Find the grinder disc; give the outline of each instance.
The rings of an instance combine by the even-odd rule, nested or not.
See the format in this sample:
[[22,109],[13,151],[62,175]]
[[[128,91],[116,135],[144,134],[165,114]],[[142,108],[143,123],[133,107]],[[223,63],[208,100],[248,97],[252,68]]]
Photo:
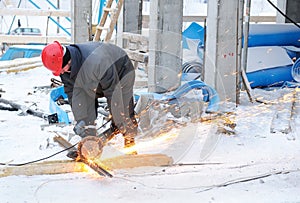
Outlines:
[[100,157],[102,153],[103,145],[102,140],[98,137],[92,136],[88,136],[84,138],[83,138],[81,142],[78,145],[78,150],[80,158],[89,159],[87,160],[91,159],[92,160]]

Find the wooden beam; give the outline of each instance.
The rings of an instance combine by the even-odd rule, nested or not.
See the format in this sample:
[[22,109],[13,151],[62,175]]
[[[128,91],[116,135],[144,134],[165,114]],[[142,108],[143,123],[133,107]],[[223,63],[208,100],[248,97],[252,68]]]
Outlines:
[[[49,175],[67,173],[80,172],[84,172],[87,170],[85,164],[81,162],[77,162],[70,160],[61,160],[57,161],[50,161],[38,163],[30,164],[22,166],[10,166],[0,167],[0,178],[9,176],[18,175],[24,175],[28,176],[39,175]],[[173,159],[163,154],[142,154],[138,155],[124,155],[120,156],[97,161],[98,164],[107,169],[111,170],[120,169],[141,167],[150,166],[169,166],[173,164]]]
[[[276,22],[276,16],[251,16],[250,18],[250,22]],[[204,22],[204,20],[208,17],[204,15],[200,16],[183,16],[183,22]],[[143,15],[143,21],[145,22],[149,22],[149,15]]]
[[162,154],[139,154],[137,155],[125,155],[107,159],[106,159],[96,163],[98,163],[106,168],[111,170],[128,168],[132,168],[150,166],[157,166],[155,167],[164,166],[169,166],[173,164],[173,159],[170,157],[166,155]]
[[0,168],[0,177],[5,177],[15,175],[24,175],[28,176],[37,175],[48,175],[66,173],[76,172],[80,172],[84,171],[85,164],[80,162],[70,161],[47,161],[49,162],[44,162],[32,164],[21,166],[11,166]]
[[1,17],[2,16],[12,16],[16,15],[21,16],[54,16],[69,17],[71,16],[70,11],[62,10],[45,10],[31,9],[13,8],[0,8]]
[[41,43],[45,44],[50,43],[54,41],[58,41],[63,44],[68,44],[72,41],[71,40],[69,37],[61,36],[31,36],[13,35],[0,35],[1,43],[15,44],[19,44],[36,43]]
[[10,73],[14,73],[22,71],[24,71],[43,66],[43,64],[40,57],[35,57],[31,58],[19,58],[12,60],[4,61],[0,61],[0,73],[3,72]]
[[40,57],[34,57],[30,58],[18,58],[13,60],[13,64],[11,60],[9,61],[1,61],[0,64],[0,69],[7,69],[21,66],[25,65],[36,64],[38,63],[42,65],[42,62]]

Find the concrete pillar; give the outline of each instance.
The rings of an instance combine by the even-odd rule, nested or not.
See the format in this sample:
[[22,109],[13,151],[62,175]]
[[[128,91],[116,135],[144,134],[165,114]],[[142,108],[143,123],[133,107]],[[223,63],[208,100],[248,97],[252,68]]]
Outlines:
[[[294,21],[298,23],[300,22],[300,17],[299,13],[300,7],[300,1],[298,0],[277,0],[277,7],[290,18]],[[277,13],[276,21],[279,23],[291,23],[290,21],[283,16],[278,12]]]
[[180,84],[181,77],[182,55],[181,41],[182,39],[182,23],[183,1],[165,0],[151,0],[150,3],[149,48],[148,80],[148,88],[149,92],[156,92],[161,93],[176,89]]
[[239,1],[215,0],[209,0],[208,3],[207,28],[206,38],[205,67],[204,81],[209,85],[215,88],[223,102],[228,101],[236,103],[237,101],[239,74],[239,70],[238,66],[240,58],[239,51],[240,50],[238,42],[240,41],[238,36],[240,36],[239,32],[242,25],[241,20],[239,20]]
[[141,34],[142,24],[142,0],[125,0],[123,6],[123,31],[125,32],[129,32],[139,34]]
[[74,43],[79,43],[89,41],[91,36],[90,33],[91,33],[92,13],[92,0],[72,0],[71,3],[71,20],[72,18],[71,25],[72,29],[71,34],[73,44]]
[[[300,1],[298,0],[285,0],[287,1],[286,8],[287,9],[286,12],[287,16],[288,16],[294,21],[298,23],[300,22],[300,17],[299,13],[300,7]],[[291,23],[290,21],[286,19],[285,23]]]
[[141,34],[142,26],[142,10],[143,0],[124,0],[123,4],[123,8],[120,13],[117,23],[117,33],[116,44],[121,47],[123,47],[122,33],[124,32],[128,32],[137,34]]

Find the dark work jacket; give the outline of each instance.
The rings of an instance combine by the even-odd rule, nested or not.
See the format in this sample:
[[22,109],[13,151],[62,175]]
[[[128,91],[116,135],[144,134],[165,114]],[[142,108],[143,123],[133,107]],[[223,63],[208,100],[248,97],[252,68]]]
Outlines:
[[133,116],[133,104],[132,100],[133,94],[133,88],[135,77],[134,68],[125,51],[117,46],[112,44],[96,42],[86,42],[88,43],[76,44],[67,46],[70,52],[71,58],[71,72],[62,74],[61,77],[64,87],[65,92],[68,96],[69,101],[71,105],[73,114],[76,121],[84,120],[85,122],[92,123],[94,122],[97,116],[97,108],[96,99],[103,96],[107,98],[109,108],[113,118],[114,123],[121,131],[126,129],[129,118]]

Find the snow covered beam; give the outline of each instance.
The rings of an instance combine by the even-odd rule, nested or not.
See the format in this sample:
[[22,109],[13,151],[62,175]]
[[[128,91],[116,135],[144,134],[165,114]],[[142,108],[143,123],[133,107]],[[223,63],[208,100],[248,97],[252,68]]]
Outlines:
[[26,44],[30,42],[31,43],[42,43],[46,44],[49,42],[58,41],[62,43],[62,44],[66,44],[70,43],[70,39],[68,37],[62,36],[34,36],[16,35],[0,35],[0,38],[2,43],[13,44]]
[[8,15],[12,16],[16,15],[21,16],[54,16],[69,17],[71,16],[70,11],[62,10],[43,10],[31,9],[13,8],[0,8],[1,17],[2,16],[8,16]]

